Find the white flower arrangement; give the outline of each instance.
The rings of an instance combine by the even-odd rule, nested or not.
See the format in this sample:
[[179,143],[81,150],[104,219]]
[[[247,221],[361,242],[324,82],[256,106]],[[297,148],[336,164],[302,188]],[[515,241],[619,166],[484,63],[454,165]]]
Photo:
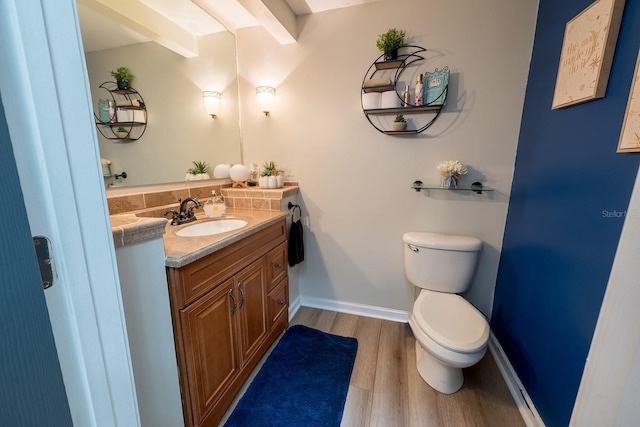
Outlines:
[[450,160],[448,161],[443,161],[437,165],[437,169],[441,175],[446,177],[451,176],[457,177],[465,174],[468,172],[467,167],[462,164],[457,160]]

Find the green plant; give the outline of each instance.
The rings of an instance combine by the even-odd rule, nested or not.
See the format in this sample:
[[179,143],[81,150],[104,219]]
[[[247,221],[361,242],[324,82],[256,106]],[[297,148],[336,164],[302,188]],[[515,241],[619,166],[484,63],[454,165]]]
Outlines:
[[193,163],[194,167],[190,168],[188,171],[191,175],[206,174],[209,166],[206,162],[202,161],[193,161]]
[[278,174],[277,165],[272,161],[270,162],[265,162],[265,163],[262,170],[260,175],[261,177],[270,176],[277,176]]
[[395,28],[390,28],[388,31],[378,36],[376,43],[377,48],[382,52],[387,52],[407,45],[405,41],[406,32],[403,30],[399,30]]
[[118,127],[117,132],[126,132],[126,129],[123,127]]
[[111,71],[110,73],[112,77],[113,77],[118,81],[127,83],[130,82],[134,79],[135,75],[133,75],[131,71],[126,67],[118,67],[115,71]]
[[403,116],[404,115],[397,115],[394,120],[394,122],[404,122],[406,121]]

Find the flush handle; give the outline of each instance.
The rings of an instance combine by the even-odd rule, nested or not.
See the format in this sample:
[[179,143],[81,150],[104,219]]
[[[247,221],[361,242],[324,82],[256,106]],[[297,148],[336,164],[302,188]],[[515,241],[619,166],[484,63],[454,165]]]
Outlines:
[[410,244],[407,244],[408,249],[409,249],[414,252],[417,253],[419,252],[419,248]]

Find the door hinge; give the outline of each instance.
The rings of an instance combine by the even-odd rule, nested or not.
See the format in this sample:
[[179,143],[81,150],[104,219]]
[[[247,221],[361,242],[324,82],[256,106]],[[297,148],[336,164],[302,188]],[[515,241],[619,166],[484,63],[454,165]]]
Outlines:
[[44,236],[34,236],[33,239],[35,249],[40,273],[42,281],[42,285],[44,289],[50,288],[54,282],[53,261],[50,252],[50,240]]

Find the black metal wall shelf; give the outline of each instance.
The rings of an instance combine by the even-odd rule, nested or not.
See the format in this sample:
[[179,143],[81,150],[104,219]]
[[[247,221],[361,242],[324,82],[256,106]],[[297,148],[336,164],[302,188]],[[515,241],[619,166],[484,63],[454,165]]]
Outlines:
[[[448,84],[440,96],[430,104],[419,106],[409,105],[399,108],[365,108],[362,101],[362,107],[366,118],[379,132],[390,135],[414,135],[422,132],[431,126],[439,116],[444,106],[448,90]],[[402,74],[408,66],[424,59],[423,52],[427,51],[424,47],[410,45],[401,48],[401,52],[395,60],[384,60],[384,54],[380,55],[371,65],[365,74],[362,84],[362,93],[394,91],[398,99],[402,103],[401,91],[397,88]],[[371,117],[401,115],[417,115],[411,119],[418,124],[415,129],[397,131],[385,128],[379,119],[374,122]],[[377,73],[390,71],[394,74],[389,84],[366,86],[366,82],[377,77]],[[423,121],[418,115],[427,115]]]
[[[107,121],[101,120],[99,112],[94,114],[95,121],[97,129],[106,139],[124,142],[132,142],[137,140],[144,134],[147,124],[147,114],[145,102],[139,92],[132,88],[125,90],[118,89],[116,82],[109,81],[101,84],[99,87],[104,90],[109,98],[108,101],[113,102],[113,115],[111,119]],[[126,130],[123,132],[118,132],[119,127]]]

